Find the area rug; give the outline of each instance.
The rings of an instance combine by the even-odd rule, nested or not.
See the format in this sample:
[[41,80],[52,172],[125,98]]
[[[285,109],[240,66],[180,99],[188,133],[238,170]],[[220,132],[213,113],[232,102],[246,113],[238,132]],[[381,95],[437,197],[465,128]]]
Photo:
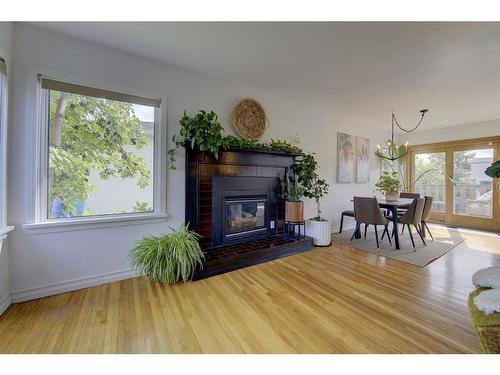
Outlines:
[[[433,242],[429,236],[425,239],[428,246],[424,246],[420,238],[414,229],[413,232],[416,248],[413,247],[406,227],[404,234],[399,236],[401,249],[397,251],[394,247],[394,240],[391,246],[386,236],[380,244],[380,253],[378,253],[373,227],[369,226],[366,239],[355,239],[351,242],[349,242],[354,229],[345,231],[342,234],[333,234],[333,243],[342,243],[354,248],[376,254],[385,257],[411,264],[416,266],[423,267],[447,253],[463,241],[462,236],[458,233],[445,232],[433,233],[435,239]],[[379,232],[379,239],[382,235],[382,229]],[[362,235],[364,232],[364,226],[362,226]]]

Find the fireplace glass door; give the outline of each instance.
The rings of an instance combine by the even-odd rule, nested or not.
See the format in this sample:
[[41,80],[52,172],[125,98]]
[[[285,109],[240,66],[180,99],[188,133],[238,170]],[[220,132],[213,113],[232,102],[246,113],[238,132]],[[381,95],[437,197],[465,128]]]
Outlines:
[[266,223],[266,199],[249,199],[227,200],[226,203],[226,237],[241,235],[248,232],[263,231],[267,230]]

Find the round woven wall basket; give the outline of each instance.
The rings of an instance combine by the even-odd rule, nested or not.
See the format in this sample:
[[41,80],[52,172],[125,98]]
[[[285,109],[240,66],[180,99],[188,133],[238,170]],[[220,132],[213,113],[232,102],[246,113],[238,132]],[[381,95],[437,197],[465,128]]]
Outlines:
[[265,112],[259,102],[252,98],[244,98],[236,105],[232,113],[233,125],[242,138],[253,140],[257,140],[263,135],[267,125],[267,120]]

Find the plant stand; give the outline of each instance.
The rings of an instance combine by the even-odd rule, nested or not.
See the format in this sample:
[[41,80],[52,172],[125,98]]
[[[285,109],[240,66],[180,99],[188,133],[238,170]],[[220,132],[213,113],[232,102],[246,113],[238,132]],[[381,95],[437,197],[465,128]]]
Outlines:
[[[285,234],[289,235],[293,234],[294,238],[302,238],[306,237],[306,229],[305,220],[297,221],[290,221],[286,220],[284,224],[284,226]],[[301,236],[301,228],[303,228],[303,233]],[[298,226],[298,232],[296,230],[296,226]]]

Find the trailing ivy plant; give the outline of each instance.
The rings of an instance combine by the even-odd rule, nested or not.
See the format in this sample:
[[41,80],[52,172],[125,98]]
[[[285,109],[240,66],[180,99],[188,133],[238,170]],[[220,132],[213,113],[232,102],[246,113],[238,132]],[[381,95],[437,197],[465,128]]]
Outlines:
[[176,159],[175,154],[177,149],[189,141],[192,148],[199,148],[200,151],[208,151],[217,159],[220,150],[227,148],[227,142],[222,136],[223,128],[219,121],[216,112],[210,111],[200,110],[197,114],[192,117],[188,116],[185,110],[180,122],[181,127],[179,134],[174,135],[172,139],[175,144],[175,148],[168,150],[171,169],[176,169],[175,164]]

